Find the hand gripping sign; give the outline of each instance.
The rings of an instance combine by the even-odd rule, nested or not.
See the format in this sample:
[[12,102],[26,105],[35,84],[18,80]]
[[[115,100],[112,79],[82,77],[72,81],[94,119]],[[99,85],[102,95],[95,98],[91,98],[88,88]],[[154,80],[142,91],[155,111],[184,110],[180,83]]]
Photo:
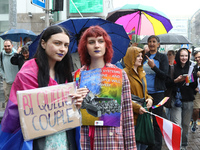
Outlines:
[[80,119],[80,115],[76,107],[73,103],[72,98],[68,95],[75,92],[74,83],[69,83],[67,84],[63,84],[35,89],[20,91],[17,92],[18,106],[19,113],[20,117],[20,122],[24,140],[29,140],[37,138],[55,133],[61,131],[67,130],[81,125]]

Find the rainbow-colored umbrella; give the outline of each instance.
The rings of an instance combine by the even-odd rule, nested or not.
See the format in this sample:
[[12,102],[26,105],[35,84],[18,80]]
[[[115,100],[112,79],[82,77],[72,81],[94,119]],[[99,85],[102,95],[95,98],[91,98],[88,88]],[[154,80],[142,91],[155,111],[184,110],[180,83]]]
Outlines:
[[127,4],[119,8],[114,10],[108,13],[107,18],[106,20],[117,23],[118,24],[123,25],[123,26],[125,30],[128,34],[147,35],[156,35],[168,33],[173,27],[170,21],[166,16],[165,14],[155,9],[154,7],[142,5],[143,4]]

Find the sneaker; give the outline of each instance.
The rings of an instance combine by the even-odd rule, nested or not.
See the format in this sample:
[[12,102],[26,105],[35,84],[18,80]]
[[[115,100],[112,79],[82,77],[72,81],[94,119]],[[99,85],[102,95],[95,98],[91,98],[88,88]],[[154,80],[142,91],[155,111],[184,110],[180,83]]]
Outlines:
[[192,118],[191,121],[191,125],[189,126],[192,126],[194,121],[193,120]]
[[191,130],[191,132],[195,133],[197,129],[197,122],[196,121],[192,121]]

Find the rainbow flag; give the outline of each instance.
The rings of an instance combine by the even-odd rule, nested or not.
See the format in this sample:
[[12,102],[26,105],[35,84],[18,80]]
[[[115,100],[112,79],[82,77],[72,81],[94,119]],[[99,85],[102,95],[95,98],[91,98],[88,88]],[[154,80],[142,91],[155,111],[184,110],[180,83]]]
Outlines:
[[130,39],[131,41],[132,39],[132,35],[136,34],[135,33],[135,27],[128,33],[127,33]]
[[192,73],[189,78],[189,76],[186,76],[186,80],[185,78],[186,83],[190,83],[194,82],[194,78]]
[[132,35],[128,35],[129,39],[132,40]]
[[76,81],[76,87],[78,87],[80,75],[80,69],[79,69],[75,72],[74,79],[75,83]]
[[135,27],[127,34],[130,35],[134,35],[135,33]]
[[157,108],[163,105],[165,104],[163,103],[166,103],[169,98],[170,97],[165,97],[164,99],[160,101],[157,105],[152,106],[152,110],[153,109]]

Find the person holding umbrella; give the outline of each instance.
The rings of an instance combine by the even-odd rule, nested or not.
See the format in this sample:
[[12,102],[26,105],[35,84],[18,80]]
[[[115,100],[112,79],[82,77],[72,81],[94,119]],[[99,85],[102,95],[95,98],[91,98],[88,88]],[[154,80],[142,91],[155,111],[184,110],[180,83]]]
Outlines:
[[23,40],[24,45],[23,46],[19,46],[16,53],[14,55],[11,59],[11,63],[14,65],[18,65],[19,70],[20,70],[25,61],[29,59],[29,47],[32,42],[31,38],[29,37],[25,37]]
[[[148,93],[153,99],[153,105],[157,105],[164,97],[164,92],[166,89],[165,84],[165,80],[167,76],[168,72],[168,60],[166,55],[159,52],[158,53],[158,49],[160,45],[160,41],[158,37],[154,35],[151,35],[148,39],[148,46],[150,50],[151,51],[147,52],[144,58],[144,63],[143,67],[146,73],[146,76]],[[155,138],[155,145],[153,146],[148,146],[147,150],[148,149],[157,150],[161,150],[162,146],[162,134],[158,125],[155,117],[153,115],[153,122]],[[161,106],[155,109],[152,109],[152,112],[162,117],[163,113],[163,106]]]
[[25,62],[25,61],[29,60],[29,49],[27,45],[22,46],[24,47],[18,49],[17,53],[15,53],[13,57],[12,56],[10,60],[13,65],[18,65],[19,70],[20,70],[22,66]]
[[[121,89],[120,96],[121,101],[120,106],[121,104],[120,111],[120,118],[118,118],[119,126],[104,126],[84,125],[81,128],[81,145],[83,150],[103,149],[104,150],[116,149],[131,150],[135,150],[136,146],[134,128],[134,124],[132,106],[131,98],[130,87],[129,81],[127,75],[123,70],[118,68],[114,65],[110,63],[113,55],[112,42],[108,34],[104,29],[99,26],[91,26],[84,32],[80,39],[78,47],[78,51],[80,55],[80,59],[83,67],[77,70],[75,74],[80,70],[80,77],[78,81],[78,87],[84,82],[81,77],[83,72],[88,71],[108,69],[114,70],[114,69],[122,75]],[[92,86],[96,80],[94,80],[90,87],[86,86],[90,91],[94,87],[96,91],[97,86]],[[105,87],[106,92],[110,90],[109,87]],[[116,92],[112,91],[112,93],[117,94]],[[114,77],[117,73],[113,73]],[[113,121],[112,124],[116,124]],[[81,119],[84,121],[84,118]]]
[[[5,111],[4,116],[1,122],[0,143],[0,149],[24,149],[28,150],[61,149],[80,150],[80,129],[79,127],[65,131],[28,141],[24,141],[21,130],[19,119],[19,115],[17,101],[17,91],[24,90],[33,89],[41,87],[51,86],[55,85],[62,84],[73,81],[71,69],[70,54],[68,49],[70,42],[70,36],[67,30],[60,26],[49,26],[43,33],[42,33],[36,53],[33,59],[26,61],[25,63],[18,73],[13,84],[7,107]],[[87,95],[88,89],[84,88],[76,89],[76,93],[70,94],[77,108],[80,108],[84,97]]]

